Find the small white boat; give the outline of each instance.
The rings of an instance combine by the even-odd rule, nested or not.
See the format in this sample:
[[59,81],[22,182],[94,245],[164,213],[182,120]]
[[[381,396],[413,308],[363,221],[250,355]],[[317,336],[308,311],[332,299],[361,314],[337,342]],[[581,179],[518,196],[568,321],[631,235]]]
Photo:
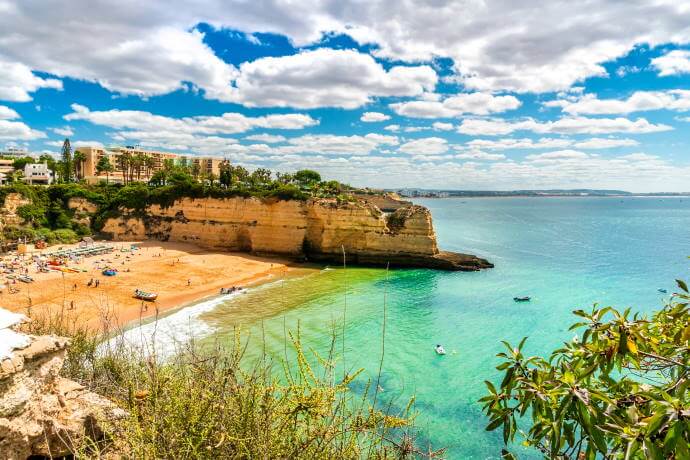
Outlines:
[[158,294],[156,293],[151,293],[136,289],[134,295],[135,298],[147,301],[152,301],[156,300]]
[[446,352],[443,346],[439,344],[437,344],[435,348],[436,353],[439,355],[445,355],[446,353]]

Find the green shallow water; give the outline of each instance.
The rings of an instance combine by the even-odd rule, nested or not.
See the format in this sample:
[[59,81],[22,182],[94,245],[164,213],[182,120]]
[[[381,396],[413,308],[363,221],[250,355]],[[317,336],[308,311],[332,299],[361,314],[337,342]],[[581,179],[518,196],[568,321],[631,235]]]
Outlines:
[[[384,298],[387,311],[385,355],[381,383],[385,402],[392,401],[394,407],[405,405],[409,397],[415,394],[421,442],[449,448],[448,458],[498,458],[502,444],[498,434],[484,432],[486,421],[476,401],[484,394],[483,379],[497,379],[495,354],[501,349],[500,339],[515,342],[528,335],[528,353],[546,353],[573,335],[566,330],[574,320],[571,311],[595,302],[649,311],[664,303],[658,288],[674,289],[674,278],[690,278],[690,200],[639,198],[509,198],[503,199],[469,199],[417,200],[432,210],[440,246],[445,249],[470,252],[486,257],[497,265],[494,269],[475,273],[455,273],[424,270],[396,270],[386,274],[385,270],[354,268],[305,271],[299,276],[266,285],[221,304],[198,319],[215,330],[214,339],[229,340],[234,326],[241,325],[249,335],[249,352],[257,356],[264,350],[280,359],[285,351],[285,330],[300,330],[304,344],[326,354],[335,326],[339,333],[346,303],[345,365],[348,369],[365,368],[365,376],[353,385],[354,391],[362,391],[365,378],[375,379],[381,355]],[[441,342],[450,354],[440,358],[434,353],[434,345]],[[532,303],[516,304],[512,299],[516,295],[532,295]],[[532,457],[535,453],[522,451],[520,457]]]

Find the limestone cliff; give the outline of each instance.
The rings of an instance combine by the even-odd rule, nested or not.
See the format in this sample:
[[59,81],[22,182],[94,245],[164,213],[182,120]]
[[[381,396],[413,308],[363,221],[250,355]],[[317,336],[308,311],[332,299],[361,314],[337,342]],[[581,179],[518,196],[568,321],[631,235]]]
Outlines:
[[6,226],[17,226],[22,224],[23,220],[17,213],[17,209],[32,202],[18,193],[9,193],[5,198],[4,202],[0,208],[0,231]]
[[182,199],[170,207],[150,206],[142,214],[123,210],[120,217],[108,219],[101,231],[112,239],[119,240],[152,238],[161,240],[192,242],[207,248],[263,254],[278,254],[329,262],[342,262],[343,248],[349,263],[434,268],[457,270],[476,270],[493,266],[486,261],[473,256],[443,252],[438,249],[430,212],[426,208],[406,203],[393,212],[385,213],[372,203],[361,200],[353,202],[338,202],[334,199],[315,199],[304,201],[249,198],[205,199]]
[[76,446],[87,437],[96,440],[103,436],[100,423],[106,420],[113,421],[125,415],[123,411],[107,400],[87,390],[77,383],[59,376],[69,340],[54,336],[32,336],[19,333],[12,329],[24,318],[19,315],[0,309],[0,451],[2,459],[53,458],[72,454]]

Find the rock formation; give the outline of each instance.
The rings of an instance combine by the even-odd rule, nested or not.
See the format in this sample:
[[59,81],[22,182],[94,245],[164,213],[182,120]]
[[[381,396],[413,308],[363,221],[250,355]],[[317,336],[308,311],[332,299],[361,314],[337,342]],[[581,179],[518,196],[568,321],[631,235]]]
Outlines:
[[51,458],[72,454],[74,446],[87,436],[97,440],[104,435],[100,423],[104,420],[114,420],[125,414],[109,401],[87,390],[79,384],[58,375],[65,358],[68,339],[54,336],[30,336],[16,332],[12,329],[23,320],[22,316],[0,309],[0,459],[24,460],[32,456]]
[[429,209],[404,202],[402,206],[386,205],[392,212],[384,212],[370,201],[339,202],[334,199],[312,199],[307,201],[248,198],[215,199],[211,198],[193,199],[185,198],[168,207],[151,205],[143,213],[123,210],[120,217],[108,219],[101,232],[115,240],[141,239],[151,238],[162,240],[191,242],[210,249],[249,252],[259,254],[278,254],[325,262],[342,263],[344,249],[348,263],[382,266],[389,264],[394,267],[425,267],[452,270],[477,270],[493,266],[488,261],[473,256],[439,251]]
[[9,193],[5,198],[4,202],[0,208],[0,231],[7,226],[17,226],[22,224],[23,220],[17,213],[18,208],[31,203],[31,201],[18,193]]

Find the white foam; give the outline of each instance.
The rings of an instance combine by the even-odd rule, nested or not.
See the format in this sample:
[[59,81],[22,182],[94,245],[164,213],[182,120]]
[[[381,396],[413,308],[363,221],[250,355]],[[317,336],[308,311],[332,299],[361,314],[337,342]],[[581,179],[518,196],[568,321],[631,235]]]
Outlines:
[[186,307],[153,321],[145,323],[126,330],[121,334],[117,335],[101,345],[101,349],[123,344],[134,351],[147,356],[154,355],[159,359],[172,356],[175,352],[192,340],[210,336],[214,333],[215,329],[199,318],[202,314],[214,310],[217,306],[246,291],[242,291],[220,296]]

